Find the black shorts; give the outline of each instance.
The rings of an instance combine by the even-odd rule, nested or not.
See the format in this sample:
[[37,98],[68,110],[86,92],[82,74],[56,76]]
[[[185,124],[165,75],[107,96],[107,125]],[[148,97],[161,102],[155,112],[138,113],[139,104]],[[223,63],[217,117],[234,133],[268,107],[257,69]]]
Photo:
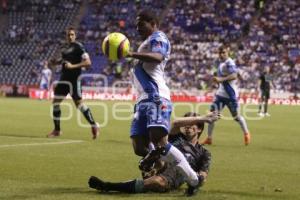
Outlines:
[[270,97],[270,90],[261,90],[261,99],[269,99]]
[[69,93],[73,100],[80,100],[82,99],[82,95],[81,82],[76,79],[74,80],[61,80],[55,85],[54,92],[55,97],[62,98],[66,97]]

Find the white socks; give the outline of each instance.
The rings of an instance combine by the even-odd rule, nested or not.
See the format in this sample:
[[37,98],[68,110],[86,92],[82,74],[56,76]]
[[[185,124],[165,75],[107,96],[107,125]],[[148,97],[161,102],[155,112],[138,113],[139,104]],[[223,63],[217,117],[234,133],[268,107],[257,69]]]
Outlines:
[[199,181],[198,180],[197,173],[193,170],[184,156],[177,148],[169,143],[166,146],[166,154],[161,156],[162,160],[172,165],[171,167],[173,166],[178,168],[180,172],[184,177],[187,183],[192,186],[196,186],[197,185]]
[[236,119],[236,120],[239,124],[241,128],[242,129],[244,134],[249,133],[249,132],[246,121],[245,121],[244,117],[240,116],[239,115]]

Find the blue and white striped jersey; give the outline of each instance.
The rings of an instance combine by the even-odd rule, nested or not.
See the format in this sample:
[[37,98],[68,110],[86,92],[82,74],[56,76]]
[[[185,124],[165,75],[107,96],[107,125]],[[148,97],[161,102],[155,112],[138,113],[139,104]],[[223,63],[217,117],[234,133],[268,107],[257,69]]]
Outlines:
[[[219,84],[219,87],[216,93],[216,95],[231,99],[235,99],[235,101],[238,97],[238,93],[237,80],[233,80],[229,81],[225,81]],[[222,77],[227,76],[234,73],[237,73],[238,71],[237,67],[234,61],[230,58],[229,57],[226,61],[222,62],[219,63],[218,68],[218,77]]]
[[170,100],[170,91],[166,83],[165,74],[164,76],[164,71],[166,64],[170,57],[171,47],[170,43],[167,37],[164,33],[160,31],[156,31],[151,35],[142,43],[138,49],[138,52],[156,52],[162,54],[164,58],[160,63],[138,61],[133,69],[133,83],[137,93],[137,102],[138,102],[144,99],[150,99],[160,97]]

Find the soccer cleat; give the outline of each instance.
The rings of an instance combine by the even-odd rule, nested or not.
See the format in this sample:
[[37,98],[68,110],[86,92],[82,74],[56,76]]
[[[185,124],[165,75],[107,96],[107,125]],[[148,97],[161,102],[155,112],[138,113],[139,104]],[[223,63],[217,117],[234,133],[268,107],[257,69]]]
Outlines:
[[211,145],[212,145],[212,138],[206,138],[202,143],[202,144],[206,145],[204,144]]
[[49,133],[46,137],[50,138],[59,137],[62,133],[62,132],[57,130],[53,130],[53,131]]
[[251,138],[251,137],[250,133],[246,133],[245,135],[244,133],[244,143],[246,146],[250,144]]
[[94,123],[96,124],[92,125],[91,129],[92,135],[92,139],[94,139],[94,140],[99,136],[100,132],[99,130],[100,130],[99,126],[100,127],[98,123]]
[[198,193],[200,187],[203,185],[205,178],[203,176],[199,175],[198,176],[198,184],[196,186],[192,186],[188,184],[188,188],[185,191],[185,195],[189,197],[189,196],[193,196],[193,195],[197,194],[197,191]]
[[271,115],[268,113],[264,113],[264,116],[270,117]]
[[139,164],[139,168],[140,170],[145,172],[149,172],[154,168],[155,164],[158,160],[160,157],[160,155],[164,153],[165,148],[161,147],[156,149],[155,149],[149,152],[144,158],[140,160]]
[[188,185],[188,187],[185,192],[185,195],[189,197],[189,196],[193,196],[193,195],[197,194],[197,193],[199,189],[199,187],[197,186],[195,187]]
[[91,176],[89,179],[88,183],[90,188],[92,188],[98,190],[104,191],[108,191],[107,186],[106,188],[106,183],[100,179],[94,176]]
[[[141,170],[142,177],[144,180],[153,176],[161,173],[167,168],[167,164],[164,162],[160,160],[157,160],[152,167],[149,168],[152,170],[148,171],[145,171]],[[142,168],[141,166],[138,167]]]
[[263,117],[265,115],[261,112],[260,112],[257,114],[261,117]]

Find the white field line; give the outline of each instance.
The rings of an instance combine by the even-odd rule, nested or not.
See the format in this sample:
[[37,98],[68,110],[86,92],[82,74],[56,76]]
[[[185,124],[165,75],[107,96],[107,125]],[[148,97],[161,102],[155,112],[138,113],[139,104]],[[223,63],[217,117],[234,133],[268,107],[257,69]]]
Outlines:
[[58,145],[65,144],[80,143],[84,141],[80,140],[67,140],[67,141],[51,142],[38,143],[16,144],[0,145],[0,148],[17,147],[22,146],[36,146],[51,145]]

